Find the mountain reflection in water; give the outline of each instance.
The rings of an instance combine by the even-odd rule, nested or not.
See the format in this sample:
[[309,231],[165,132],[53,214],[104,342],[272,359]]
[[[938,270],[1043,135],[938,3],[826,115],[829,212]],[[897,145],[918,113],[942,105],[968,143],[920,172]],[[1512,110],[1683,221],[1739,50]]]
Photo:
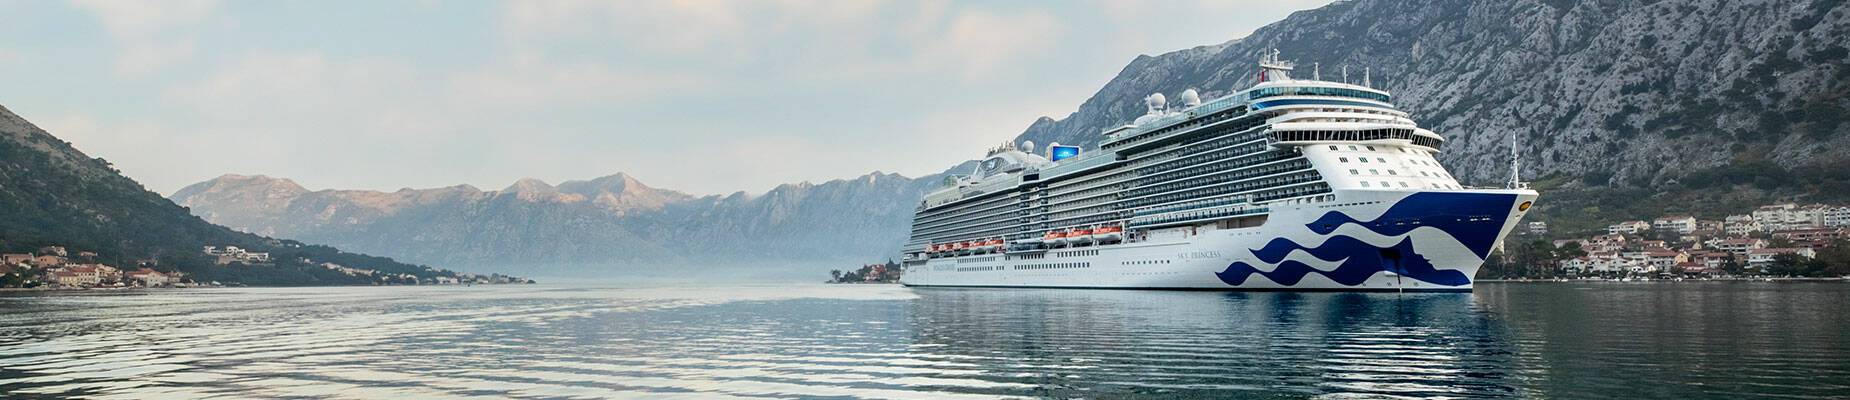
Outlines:
[[1483,284],[1476,293],[1434,294],[1354,293],[1237,293],[1084,290],[912,289],[877,285],[720,287],[570,287],[216,289],[103,293],[0,293],[0,393],[9,398],[95,397],[100,398],[385,398],[830,397],[849,398],[1136,397],[1255,398],[1354,397],[1741,397],[1748,394],[1825,398],[1850,392],[1849,285],[1824,283],[1613,284]]

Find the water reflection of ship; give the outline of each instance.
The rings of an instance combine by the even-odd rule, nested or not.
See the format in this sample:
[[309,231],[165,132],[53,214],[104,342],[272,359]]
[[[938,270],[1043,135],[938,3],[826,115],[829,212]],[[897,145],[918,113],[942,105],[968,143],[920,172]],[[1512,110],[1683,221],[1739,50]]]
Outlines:
[[1301,293],[1204,293],[1198,292],[941,290],[923,292],[911,311],[916,357],[961,361],[970,371],[946,372],[1004,383],[1025,383],[1041,388],[1031,396],[1090,397],[1108,393],[1224,397],[1237,392],[1432,396],[1511,395],[1513,385],[1501,370],[1511,363],[1513,345],[1498,320],[1482,311],[1469,294]]

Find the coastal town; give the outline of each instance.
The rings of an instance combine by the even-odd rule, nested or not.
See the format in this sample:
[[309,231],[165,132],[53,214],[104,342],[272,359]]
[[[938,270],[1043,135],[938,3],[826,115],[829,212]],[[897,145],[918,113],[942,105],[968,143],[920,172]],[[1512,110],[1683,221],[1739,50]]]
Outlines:
[[1502,253],[1485,266],[1490,278],[1564,278],[1637,280],[1666,279],[1837,277],[1850,275],[1850,250],[1844,243],[1850,236],[1850,206],[1783,203],[1767,205],[1717,219],[1702,219],[1688,215],[1670,215],[1648,220],[1625,221],[1608,225],[1603,232],[1582,237],[1548,239],[1550,232],[1546,222],[1528,222],[1505,242]]
[[[226,285],[215,281],[198,282],[192,279],[184,272],[160,269],[158,260],[140,260],[132,263],[132,267],[118,267],[102,262],[96,253],[88,251],[69,251],[65,246],[44,246],[31,252],[13,253],[0,253],[0,288],[27,289],[178,288],[195,287],[217,287]],[[456,285],[529,284],[535,282],[530,279],[499,274],[477,274],[467,273],[423,279],[411,274],[394,274],[305,259],[295,261],[351,276],[371,278],[375,285]],[[251,251],[235,246],[203,246],[201,253],[211,259],[216,268],[246,268],[275,266],[270,253]]]
[[845,271],[841,270],[831,270],[831,280],[824,283],[898,283],[903,272],[897,263],[890,261],[883,263],[866,264],[857,269]]

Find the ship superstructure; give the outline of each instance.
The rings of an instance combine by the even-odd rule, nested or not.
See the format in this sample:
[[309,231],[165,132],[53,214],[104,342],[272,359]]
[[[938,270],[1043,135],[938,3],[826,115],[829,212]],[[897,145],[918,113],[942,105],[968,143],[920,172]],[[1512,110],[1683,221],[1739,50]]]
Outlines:
[[945,177],[945,187],[927,195],[919,205],[903,255],[904,283],[915,286],[1079,287],[1201,289],[1470,290],[1473,275],[1493,247],[1518,221],[1538,194],[1523,187],[1483,189],[1463,187],[1435,158],[1446,139],[1421,127],[1393,106],[1389,93],[1364,85],[1290,78],[1294,66],[1273,52],[1262,55],[1254,86],[1204,102],[1192,88],[1171,101],[1159,93],[1146,98],[1147,113],[1131,123],[1105,131],[1096,149],[1081,152],[1067,146],[1048,145],[1048,156],[1036,155],[1033,143],[1006,144],[993,149],[970,174]]

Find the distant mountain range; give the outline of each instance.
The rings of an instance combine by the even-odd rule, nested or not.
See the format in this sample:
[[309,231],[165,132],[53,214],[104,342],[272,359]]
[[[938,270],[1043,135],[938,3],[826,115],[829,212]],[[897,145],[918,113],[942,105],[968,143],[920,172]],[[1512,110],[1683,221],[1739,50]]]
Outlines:
[[[377,277],[348,275],[322,267],[321,262],[394,274],[409,274],[425,279],[456,275],[451,272],[398,262],[391,259],[343,252],[329,247],[263,237],[213,225],[117,172],[106,160],[90,157],[7,109],[0,106],[0,252],[23,253],[47,246],[64,246],[71,252],[95,252],[95,261],[126,269],[149,263],[155,270],[187,272],[192,280],[259,285],[329,285],[378,283]],[[236,246],[254,251],[271,253],[275,260],[271,265],[245,266],[218,266],[202,252],[204,246]]]
[[[1510,141],[1519,140],[1528,175],[1546,188],[1537,216],[1563,218],[1658,212],[1629,206],[1682,202],[1691,190],[1726,192],[1752,190],[1751,196],[1810,196],[1817,200],[1850,199],[1850,174],[1829,174],[1850,159],[1850,54],[1843,39],[1850,36],[1850,7],[1839,1],[1773,1],[1355,0],[1298,12],[1245,38],[1153,56],[1139,56],[1073,113],[1062,119],[1041,117],[1013,140],[1095,146],[1103,129],[1125,123],[1144,113],[1144,96],[1196,88],[1208,99],[1251,85],[1260,52],[1277,49],[1298,62],[1297,77],[1333,80],[1364,81],[1395,93],[1395,103],[1448,140],[1440,159],[1467,183],[1492,184],[1505,176]],[[307,191],[283,179],[227,176],[183,189],[172,198],[209,220],[259,233],[330,243],[424,262],[469,265],[659,264],[697,262],[750,263],[774,260],[875,261],[890,257],[904,239],[912,207],[940,176],[913,178],[875,173],[855,179],[782,186],[761,196],[697,197],[647,187],[624,175],[550,186],[528,179],[498,192],[462,187],[392,192]],[[1636,201],[1660,195],[1660,202]]]
[[170,198],[206,219],[251,232],[323,242],[435,264],[482,269],[537,271],[550,274],[566,274],[614,266],[697,265],[741,266],[804,263],[845,263],[887,259],[904,240],[914,204],[936,181],[916,180],[895,174],[875,173],[853,179],[783,185],[763,194],[695,197],[676,191],[652,188],[625,174],[552,185],[536,179],[523,179],[502,190],[484,191],[468,186],[389,192],[342,190],[309,191],[289,180],[259,176],[227,175],[181,189]]

